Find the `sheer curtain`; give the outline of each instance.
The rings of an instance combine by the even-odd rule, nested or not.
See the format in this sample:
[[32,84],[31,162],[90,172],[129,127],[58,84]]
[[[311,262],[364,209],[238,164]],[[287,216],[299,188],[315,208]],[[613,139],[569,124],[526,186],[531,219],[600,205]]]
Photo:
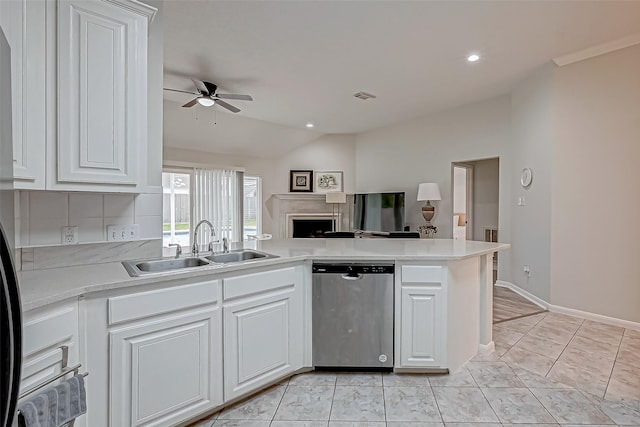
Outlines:
[[[231,242],[242,241],[243,213],[243,172],[224,169],[194,169],[192,191],[192,228],[196,226],[199,221],[208,219],[214,226],[216,240],[221,241],[224,236]],[[203,225],[199,231],[198,242],[202,249],[207,250],[204,246],[209,240],[210,232],[207,226]]]

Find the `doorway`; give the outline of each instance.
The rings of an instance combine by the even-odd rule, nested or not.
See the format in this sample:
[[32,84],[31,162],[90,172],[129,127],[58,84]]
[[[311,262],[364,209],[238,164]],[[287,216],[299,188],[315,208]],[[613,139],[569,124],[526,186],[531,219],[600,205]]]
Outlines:
[[453,185],[453,216],[452,220],[453,232],[453,239],[458,240],[473,240],[473,168],[473,164],[463,163],[452,163]]
[[[452,231],[453,239],[498,242],[499,198],[499,158],[484,159],[452,162],[452,197],[453,203]],[[493,274],[494,284],[497,279],[498,260],[497,252],[494,256]]]

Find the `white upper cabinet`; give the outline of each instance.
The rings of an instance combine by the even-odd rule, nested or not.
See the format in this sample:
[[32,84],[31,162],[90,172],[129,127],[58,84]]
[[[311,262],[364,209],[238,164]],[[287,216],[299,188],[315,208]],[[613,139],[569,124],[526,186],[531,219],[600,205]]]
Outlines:
[[11,48],[12,110],[12,118],[14,169],[15,187],[22,189],[45,189],[46,95],[46,1],[0,1],[0,24],[4,30]]
[[11,47],[12,71],[12,111],[15,188],[22,189],[89,191],[138,193],[147,191],[148,170],[156,170],[148,158],[148,75],[149,23],[157,10],[135,0],[15,0],[0,2],[0,22]]
[[102,190],[106,187],[121,186],[112,191],[135,191],[146,177],[147,123],[147,66],[148,24],[156,10],[137,1],[117,0],[59,0],[57,14],[57,43],[58,129],[55,156],[50,156],[57,166],[55,182],[50,186],[55,189],[87,189],[87,185]]

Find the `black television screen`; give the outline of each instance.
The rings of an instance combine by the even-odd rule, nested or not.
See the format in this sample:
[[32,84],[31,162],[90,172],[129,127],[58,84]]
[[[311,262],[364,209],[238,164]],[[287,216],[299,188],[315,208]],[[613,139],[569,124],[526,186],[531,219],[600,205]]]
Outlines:
[[405,220],[405,192],[391,192],[389,193],[376,193],[354,194],[354,216],[353,227],[356,230],[369,231],[381,231],[385,232],[398,231],[403,231]]

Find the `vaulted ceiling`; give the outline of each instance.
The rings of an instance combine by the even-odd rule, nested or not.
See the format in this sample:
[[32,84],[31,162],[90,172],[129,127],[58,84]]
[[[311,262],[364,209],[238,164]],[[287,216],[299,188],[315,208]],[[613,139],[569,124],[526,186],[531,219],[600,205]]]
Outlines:
[[[184,90],[194,90],[189,76],[217,83],[220,91],[253,95],[254,102],[229,101],[242,109],[238,116],[296,132],[306,132],[305,123],[312,122],[319,133],[357,133],[441,110],[507,93],[524,77],[553,58],[640,32],[640,1],[240,1],[167,0],[164,4],[165,38],[165,87]],[[165,92],[165,107],[175,108],[190,99],[190,95]],[[352,97],[359,90],[377,95],[375,99],[364,101]],[[474,64],[465,60],[470,53],[478,53],[481,58]],[[221,117],[228,113],[218,107]]]

